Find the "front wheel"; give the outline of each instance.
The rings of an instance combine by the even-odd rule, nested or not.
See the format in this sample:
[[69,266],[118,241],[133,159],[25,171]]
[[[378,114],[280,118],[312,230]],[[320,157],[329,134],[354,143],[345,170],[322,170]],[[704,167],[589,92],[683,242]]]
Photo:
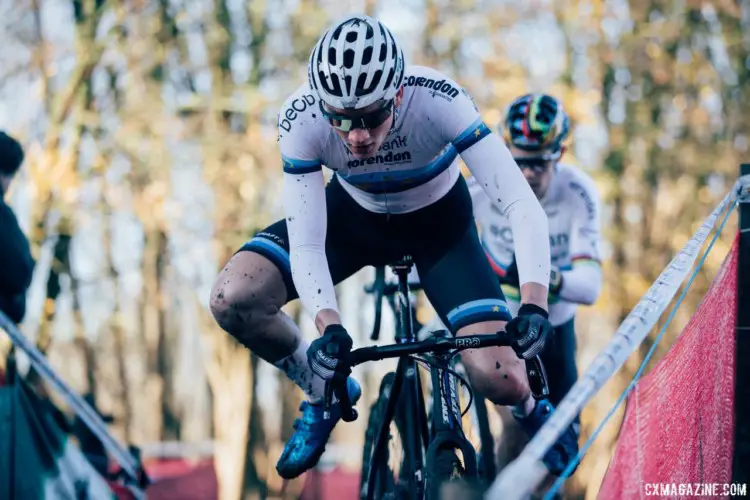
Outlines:
[[428,465],[426,486],[427,494],[427,500],[451,500],[455,499],[466,500],[483,500],[483,489],[475,479],[467,477],[466,471],[461,460],[454,449],[448,448],[437,451],[434,463]]
[[[471,403],[468,413],[463,419],[464,436],[478,449],[477,458],[478,479],[485,487],[489,487],[497,475],[496,452],[495,439],[492,432],[487,406],[488,402],[481,393],[473,389],[463,386],[460,392],[460,407],[464,408]],[[455,367],[456,372],[468,379],[465,366],[460,362],[461,358],[458,354]]]
[[426,476],[427,494],[427,500],[440,500],[444,497],[449,497],[448,492],[455,488],[454,481],[461,481],[464,475],[464,470],[463,465],[453,449],[444,449],[437,452],[434,463],[428,464]]
[[409,500],[407,472],[404,470],[406,454],[404,448],[406,442],[401,438],[404,425],[400,413],[397,409],[395,418],[390,422],[388,442],[380,456],[375,456],[375,443],[383,421],[385,417],[386,408],[395,376],[395,372],[390,372],[384,377],[380,387],[378,398],[372,406],[369,414],[364,446],[360,482],[360,500]]
[[497,473],[494,438],[491,431],[485,398],[479,393],[475,391],[473,409],[478,429],[480,443],[479,464],[479,476],[486,487],[489,487],[494,480]]

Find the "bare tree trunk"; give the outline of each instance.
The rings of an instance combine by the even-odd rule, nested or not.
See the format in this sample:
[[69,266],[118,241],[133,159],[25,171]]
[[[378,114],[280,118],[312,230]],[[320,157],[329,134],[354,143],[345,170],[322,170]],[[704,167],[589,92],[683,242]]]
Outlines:
[[[114,305],[107,324],[106,334],[112,335],[113,349],[112,354],[117,366],[116,370],[119,388],[118,392],[114,399],[118,402],[119,416],[118,423],[122,426],[124,440],[129,443],[132,431],[132,416],[131,393],[127,367],[129,350],[125,337],[125,328],[124,317],[121,306],[121,298],[118,288],[120,280],[119,272],[114,263],[112,253],[112,240],[113,232],[111,224],[112,215],[109,206],[103,201],[100,209],[103,217],[103,246],[106,258],[106,268],[108,281],[115,291],[114,296]],[[104,178],[105,171],[100,172],[103,187],[102,192],[106,193],[106,182]],[[105,195],[102,200],[106,200]]]
[[46,353],[50,346],[51,340],[51,330],[56,314],[56,301],[60,294],[61,290],[60,278],[63,273],[63,263],[67,258],[67,254],[69,250],[70,234],[62,228],[68,225],[66,222],[61,223],[60,234],[53,249],[53,259],[46,284],[46,292],[43,315],[41,320],[39,334],[37,341],[37,347],[42,353]]
[[[37,341],[37,348],[45,355],[51,346],[51,329],[57,312],[57,303],[61,290],[60,278],[65,273],[65,263],[69,261],[70,240],[71,238],[68,221],[64,220],[60,224],[60,232],[53,250],[53,260],[46,284],[46,294],[43,314]],[[27,375],[26,380],[42,397],[47,395],[46,387],[41,377],[32,366]]]
[[209,313],[201,308],[205,341],[211,356],[207,363],[206,369],[213,396],[213,418],[216,423],[215,428],[216,449],[214,463],[219,483],[219,500],[238,500],[243,498],[243,487],[250,416],[252,401],[252,389],[253,381],[251,367],[250,352],[221,330]]
[[71,285],[71,292],[73,304],[73,312],[75,332],[75,342],[81,353],[83,361],[84,374],[86,382],[85,389],[85,393],[91,394],[94,399],[97,393],[96,362],[96,355],[94,347],[90,341],[86,338],[81,308],[80,289],[79,281],[72,270],[68,259],[65,266]]
[[[126,155],[132,166],[128,178],[134,198],[133,209],[143,228],[144,244],[141,271],[143,286],[138,302],[140,354],[146,360],[142,391],[138,398],[145,400],[142,406],[146,412],[138,423],[145,425],[143,438],[149,441],[175,440],[180,438],[182,421],[175,405],[173,392],[174,364],[170,361],[175,351],[172,336],[168,336],[170,304],[167,287],[167,274],[169,266],[169,250],[164,207],[169,179],[169,158],[162,131],[154,129],[145,114],[167,114],[161,95],[167,71],[166,62],[177,42],[177,29],[175,20],[168,10],[168,1],[160,0],[158,9],[148,16],[142,15],[130,30],[122,31],[119,46],[127,61],[127,73],[134,81],[119,98],[118,106],[122,104],[127,107],[120,113],[128,118],[128,124],[141,132],[135,141],[125,143],[114,138],[117,152]],[[118,19],[124,25],[131,14],[124,4],[117,6]],[[151,154],[145,156],[133,151],[142,146],[141,141],[148,145]],[[156,34],[153,44],[144,45],[137,42],[152,33]],[[137,95],[132,89],[139,89],[142,94]]]
[[246,461],[244,477],[243,500],[258,500],[265,499],[268,494],[267,477],[268,470],[274,470],[270,467],[268,449],[263,422],[263,415],[257,398],[258,372],[258,363],[263,361],[251,353],[251,368],[252,386],[251,391],[252,397],[250,413],[248,424],[249,433],[246,454]]
[[41,9],[40,0],[32,0],[32,11],[34,19],[36,38],[36,52],[34,56],[34,60],[41,75],[42,91],[44,96],[45,110],[48,114],[52,107],[52,102],[53,98],[50,86],[50,77],[48,63],[48,42],[45,37],[42,28]]
[[156,298],[158,306],[159,332],[156,353],[156,362],[157,372],[163,381],[163,390],[160,403],[163,426],[162,439],[167,440],[181,438],[181,418],[173,400],[174,384],[174,363],[172,363],[173,353],[172,347],[177,343],[171,334],[169,316],[175,303],[169,299],[167,283],[168,261],[168,243],[166,234],[160,230],[157,241],[158,245],[156,265],[156,278],[158,286]]
[[[44,147],[41,157],[30,155],[29,170],[36,189],[36,199],[32,209],[32,228],[29,239],[33,254],[39,255],[42,243],[47,236],[46,224],[50,212],[57,202],[57,192],[64,192],[77,187],[77,167],[83,130],[81,109],[88,110],[91,102],[87,97],[89,93],[91,71],[98,62],[102,50],[91,50],[97,25],[103,11],[98,5],[91,14],[80,20],[77,27],[76,53],[79,57],[75,72],[78,77],[72,79],[64,92],[54,101],[47,100],[50,122],[46,132]],[[55,316],[55,306],[54,301],[59,291],[60,260],[54,259],[47,287],[47,297],[45,301],[38,339],[38,344],[46,350],[50,342],[49,327]],[[68,155],[61,154],[60,133],[71,115],[76,115],[78,121]],[[45,97],[49,98],[49,82],[45,48],[41,47],[39,63],[43,78]],[[39,4],[33,4],[38,40],[44,45],[44,39],[41,30]],[[58,233],[71,235],[60,228]],[[71,221],[69,216],[66,220],[69,225]]]
[[[69,251],[70,241],[74,232],[72,211],[73,207],[68,205],[62,207],[63,216],[57,228],[59,236],[53,251],[53,260],[47,282],[47,292],[37,345],[42,352],[46,352],[51,342],[50,330],[55,317],[56,301],[60,292],[60,275],[69,271]],[[72,142],[71,155],[65,166],[65,182],[61,189],[76,189],[79,183],[77,172],[85,126],[82,121],[83,114],[90,109],[92,103],[91,86],[90,80],[81,81],[81,86],[77,87],[80,105],[75,111],[75,117],[78,122],[75,127],[75,135]],[[54,199],[51,191],[46,208],[51,208]],[[40,219],[38,223],[43,224],[46,219],[46,214],[44,219]]]
[[[159,357],[159,349],[162,343],[164,320],[164,313],[161,306],[160,293],[161,282],[158,263],[160,259],[159,255],[161,244],[161,240],[167,238],[162,231],[146,231],[144,235],[144,250],[141,271],[143,282],[143,290],[139,301],[140,335],[146,361],[145,387],[143,396],[151,409],[163,408],[165,395],[165,379]],[[165,437],[163,410],[150,411],[151,417],[147,423],[148,427],[144,434],[144,439],[151,441],[162,441]]]
[[[217,445],[216,468],[222,500],[237,500],[241,498],[265,498],[267,491],[265,474],[268,468],[265,462],[258,469],[255,459],[266,462],[261,410],[255,398],[257,365],[251,359],[250,352],[219,327],[207,311],[202,311],[206,318],[204,332],[212,354],[207,367],[208,378],[213,397],[215,428]],[[207,34],[212,76],[212,102],[219,102],[232,92],[230,61],[233,34],[228,11],[223,1],[219,3],[215,17],[207,21]],[[202,127],[204,140],[203,145],[208,178],[219,172],[229,154],[221,148],[227,146],[218,139],[234,132],[232,115],[210,107],[203,118]],[[238,187],[228,175],[215,176],[221,195],[223,210],[229,210],[218,215],[217,230],[223,235],[243,232],[236,222],[243,220],[234,213],[249,203],[240,196]],[[250,84],[257,87],[262,76],[260,65],[268,26],[265,20],[266,10],[264,3],[248,4],[247,13],[252,35],[248,49],[254,61],[250,76]],[[222,260],[234,251],[232,242],[222,244]]]

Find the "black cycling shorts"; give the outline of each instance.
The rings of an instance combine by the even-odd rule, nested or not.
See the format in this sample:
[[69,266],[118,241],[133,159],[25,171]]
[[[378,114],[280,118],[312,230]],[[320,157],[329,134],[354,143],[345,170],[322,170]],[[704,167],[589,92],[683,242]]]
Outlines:
[[[465,180],[462,176],[445,196],[428,206],[407,214],[381,214],[371,212],[361,207],[341,186],[335,175],[326,187],[327,219],[326,253],[333,282],[337,284],[368,265],[378,266],[390,264],[408,255],[412,257],[420,277],[420,281],[427,297],[445,325],[454,333],[464,326],[490,320],[509,321],[511,316],[500,287],[490,267],[479,240],[473,216],[472,203]],[[241,247],[239,251],[253,251],[266,257],[281,270],[287,289],[287,302],[298,298],[291,273],[286,222],[283,218],[258,233]]]

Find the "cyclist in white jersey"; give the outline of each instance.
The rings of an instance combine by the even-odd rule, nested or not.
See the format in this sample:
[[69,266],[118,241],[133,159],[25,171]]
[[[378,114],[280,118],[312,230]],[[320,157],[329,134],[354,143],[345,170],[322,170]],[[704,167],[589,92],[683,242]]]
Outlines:
[[[519,345],[466,351],[462,359],[473,386],[498,405],[513,405],[537,430],[550,415],[531,398],[523,360],[542,349],[550,329],[547,310],[550,257],[546,216],[503,142],[484,124],[470,97],[453,80],[430,68],[405,66],[403,54],[391,32],[374,18],[357,15],[331,27],[314,46],[309,60],[308,81],[286,100],[278,117],[279,144],[283,161],[283,199],[286,216],[255,235],[229,261],[214,284],[209,304],[220,326],[263,359],[277,366],[310,397],[300,408],[303,413],[276,466],[281,477],[294,478],[317,463],[341,411],[335,403],[329,419],[322,419],[325,381],[347,375],[337,359],[353,347],[339,314],[333,286],[367,265],[383,265],[410,254],[421,277],[425,293],[448,328],[457,335],[497,332],[506,329],[517,336]],[[521,300],[518,316],[512,319],[499,285],[482,250],[472,215],[471,198],[457,163],[458,154],[500,210],[507,213],[516,235]],[[322,336],[308,345],[302,340],[297,326],[280,309],[285,303],[299,297]],[[546,458],[549,468],[560,472],[577,449],[576,441],[565,435]],[[349,376],[346,385],[353,403],[362,395],[358,383]],[[325,186],[322,165],[336,172]]]
[[[602,284],[600,261],[601,229],[600,198],[593,180],[577,167],[557,162],[565,151],[563,143],[569,132],[569,120],[560,101],[546,94],[529,94],[517,98],[509,107],[504,123],[500,126],[506,142],[548,217],[551,255],[551,277],[549,301],[549,320],[555,330],[541,357],[550,379],[550,401],[556,406],[578,378],[575,357],[576,340],[574,330],[575,313],[579,304],[592,305],[599,295]],[[513,228],[507,217],[500,213],[475,180],[471,177],[468,181],[476,218],[480,226],[480,237],[490,264],[502,283],[502,288],[512,314],[520,307],[517,268],[515,264]]]
[[[593,305],[599,295],[602,284],[600,261],[601,229],[600,198],[593,180],[580,169],[558,162],[566,149],[563,143],[569,134],[569,119],[561,103],[553,97],[545,94],[527,94],[514,100],[508,108],[505,118],[499,127],[506,143],[548,217],[551,254],[551,273],[549,301],[549,318],[554,330],[541,355],[548,376],[550,391],[549,399],[553,406],[557,406],[577,380],[575,314],[579,304]],[[468,182],[476,218],[480,227],[480,237],[490,265],[497,275],[513,315],[520,306],[518,288],[519,284],[513,228],[506,216],[497,210],[475,179],[470,178]],[[500,455],[500,467],[504,466],[524,446],[524,440],[507,439],[505,432]],[[505,430],[512,434],[514,415],[501,409]],[[577,435],[580,427],[578,416],[572,426]]]

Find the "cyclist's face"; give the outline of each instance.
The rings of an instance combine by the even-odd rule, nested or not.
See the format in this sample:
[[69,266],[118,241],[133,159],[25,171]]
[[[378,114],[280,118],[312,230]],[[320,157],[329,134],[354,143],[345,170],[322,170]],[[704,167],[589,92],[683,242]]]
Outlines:
[[[377,102],[353,113],[349,110],[328,107],[324,110],[340,117],[351,117],[358,126],[347,131],[340,128],[339,124],[349,125],[346,120],[332,120],[329,114],[329,119],[336,133],[344,142],[355,158],[362,159],[368,158],[374,155],[382,145],[391,127],[395,108],[399,106],[403,93],[403,86],[397,93],[392,103]],[[370,128],[361,127],[362,124],[367,125],[372,124]]]
[[[523,174],[537,198],[540,199],[546,194],[554,174],[554,167],[559,160],[559,158],[565,151],[564,145],[557,155],[552,150],[536,151],[526,151],[511,145],[509,148],[512,155],[521,169]],[[555,159],[545,159],[551,157]]]

